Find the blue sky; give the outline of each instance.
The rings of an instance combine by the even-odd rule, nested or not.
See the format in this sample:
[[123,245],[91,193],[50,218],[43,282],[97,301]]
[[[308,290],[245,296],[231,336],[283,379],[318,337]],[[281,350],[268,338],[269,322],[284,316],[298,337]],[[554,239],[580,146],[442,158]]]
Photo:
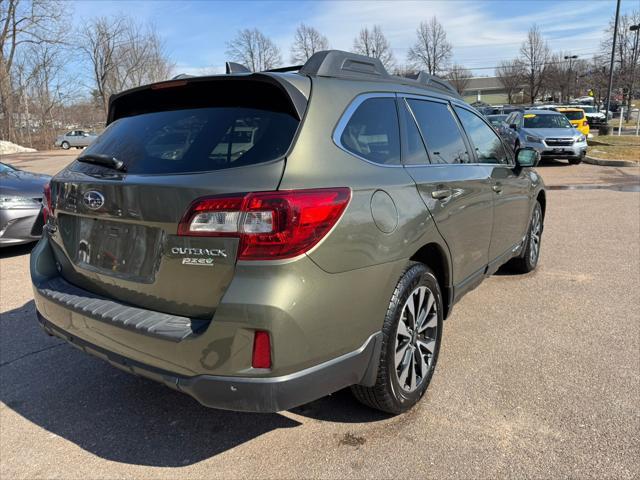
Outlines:
[[[176,73],[216,73],[223,70],[227,40],[231,40],[239,29],[256,27],[274,40],[281,50],[284,64],[289,64],[289,48],[296,26],[302,22],[315,27],[328,37],[331,48],[350,49],[361,26],[379,24],[390,41],[397,60],[404,62],[407,50],[414,41],[418,23],[436,15],[445,28],[454,49],[454,61],[473,69],[477,75],[491,75],[493,67],[501,60],[515,57],[528,29],[534,23],[538,24],[552,48],[588,58],[598,51],[604,28],[615,11],[615,0],[518,0],[468,1],[464,0],[432,1],[257,1],[173,1],[169,0],[141,1],[78,0],[71,2],[73,23],[77,24],[88,18],[98,15],[109,16],[122,12],[133,16],[137,19],[155,24],[176,67]],[[622,13],[640,8],[639,0],[622,0]]]

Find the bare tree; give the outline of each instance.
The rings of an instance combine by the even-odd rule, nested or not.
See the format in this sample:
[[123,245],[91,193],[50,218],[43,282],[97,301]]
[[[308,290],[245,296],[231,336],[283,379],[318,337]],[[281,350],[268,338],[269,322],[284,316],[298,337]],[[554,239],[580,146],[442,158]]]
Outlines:
[[434,15],[429,21],[421,23],[417,30],[417,40],[413,47],[409,49],[407,57],[408,61],[416,68],[420,70],[425,70],[430,74],[435,75],[445,70],[452,55],[452,46],[447,40],[447,36],[445,30]]
[[126,18],[120,16],[110,19],[103,17],[96,18],[86,24],[80,34],[80,44],[91,64],[93,76],[99,100],[104,111],[108,109],[108,101],[111,91],[112,79],[117,68],[117,50],[121,48],[125,41]]
[[395,62],[394,56],[389,42],[383,33],[380,25],[374,25],[372,29],[366,27],[362,29],[354,40],[352,52],[379,59],[387,70],[392,70],[394,66]]
[[155,27],[151,25],[145,27],[128,18],[125,23],[125,28],[123,33],[124,41],[120,48],[116,50],[116,66],[112,80],[112,90],[116,92],[142,85],[168,79],[172,73],[174,65],[168,59],[163,44],[156,32]]
[[316,52],[328,49],[328,42],[327,38],[314,28],[301,23],[295,31],[294,41],[291,47],[291,61],[295,64],[303,64]]
[[280,51],[273,41],[266,36],[256,28],[252,29],[246,29],[239,31],[237,35],[233,41],[227,43],[227,54],[233,60],[246,66],[254,72],[267,70],[278,67],[281,63],[281,58]]
[[393,75],[409,78],[416,78],[418,74],[415,69],[410,65],[397,63],[392,71]]
[[522,89],[523,84],[525,80],[525,67],[522,61],[517,59],[500,62],[495,71],[496,75],[499,79],[506,91],[509,105],[510,104],[514,103],[514,94]]
[[[636,32],[630,30],[631,25],[636,25],[640,24],[640,9],[635,11],[621,15],[619,19],[618,33],[616,43],[616,50],[614,56],[614,79],[615,83],[613,87],[622,88],[623,92],[623,100],[626,105],[626,111],[627,121],[629,118],[634,88],[640,74],[638,71],[640,56],[640,47],[635,48]],[[614,27],[614,21],[612,18],[608,27],[605,31],[605,37],[601,44],[601,51],[603,56],[610,58]]]
[[607,58],[610,54],[606,56],[595,55],[590,62],[584,75],[589,84],[589,87],[593,92],[595,104],[598,108],[602,104],[607,94],[609,71],[609,64]]
[[447,75],[447,78],[451,83],[459,94],[463,95],[468,86],[469,82],[472,77],[472,72],[468,69],[462,66],[463,65],[454,64],[449,71]]
[[33,0],[29,1],[15,0],[0,0],[0,138],[11,140],[16,139],[16,130],[13,122],[15,114],[14,105],[16,100],[24,97],[14,92],[14,68],[16,59],[20,58],[24,48],[30,45],[59,45],[63,43],[65,34],[62,22],[62,5],[56,0]]
[[33,119],[37,124],[37,140],[30,139],[31,146],[37,146],[50,145],[50,139],[54,138],[58,122],[53,114],[65,103],[72,99],[77,82],[68,76],[64,70],[68,58],[67,51],[48,44],[31,45],[26,56],[27,60],[26,64],[29,76],[25,89],[26,97],[33,106],[25,105],[25,111],[33,115]]
[[585,61],[580,59],[574,58],[570,52],[559,52],[551,55],[546,67],[541,90],[559,102],[564,103],[569,101],[571,97],[575,95],[580,88],[580,83],[584,83],[584,75],[587,70],[587,65]]
[[99,101],[106,113],[110,95],[126,89],[169,78],[173,67],[153,26],[145,27],[126,16],[118,16],[113,18],[98,17],[87,23],[80,33],[80,44],[92,68],[92,75]]
[[550,50],[547,43],[544,39],[540,30],[535,24],[528,32],[527,37],[521,46],[520,51],[525,69],[525,78],[531,103],[534,103],[543,85],[545,70],[550,57]]

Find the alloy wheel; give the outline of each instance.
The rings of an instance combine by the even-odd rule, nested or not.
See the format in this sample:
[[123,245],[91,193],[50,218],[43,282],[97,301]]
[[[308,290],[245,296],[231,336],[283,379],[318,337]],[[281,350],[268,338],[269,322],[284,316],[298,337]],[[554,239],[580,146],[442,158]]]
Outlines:
[[530,257],[530,261],[532,265],[536,264],[538,257],[540,248],[541,232],[542,228],[541,217],[541,210],[537,205],[534,210],[533,215],[531,227],[530,240],[530,251],[529,253]]
[[431,366],[436,346],[438,315],[436,297],[430,289],[424,286],[419,286],[410,294],[403,307],[397,329],[395,347],[395,369],[398,381],[403,390],[411,392],[417,389],[424,381]]

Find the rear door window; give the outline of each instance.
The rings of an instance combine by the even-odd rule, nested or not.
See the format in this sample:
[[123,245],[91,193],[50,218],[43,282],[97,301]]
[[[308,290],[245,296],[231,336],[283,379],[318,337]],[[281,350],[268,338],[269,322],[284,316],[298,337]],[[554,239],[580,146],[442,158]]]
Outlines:
[[425,146],[413,116],[409,110],[404,100],[401,99],[399,103],[399,109],[401,117],[401,122],[404,131],[402,152],[403,162],[406,165],[420,165],[429,164],[429,161]]
[[399,126],[395,98],[389,97],[381,97],[377,98],[370,98],[362,102],[351,116],[342,130],[339,141],[341,146],[348,151],[371,162],[387,165],[396,165],[400,163],[400,145]]
[[470,159],[467,149],[457,122],[452,112],[447,104],[433,101],[409,99],[408,103],[413,111],[427,148],[431,163],[450,164],[469,163]]

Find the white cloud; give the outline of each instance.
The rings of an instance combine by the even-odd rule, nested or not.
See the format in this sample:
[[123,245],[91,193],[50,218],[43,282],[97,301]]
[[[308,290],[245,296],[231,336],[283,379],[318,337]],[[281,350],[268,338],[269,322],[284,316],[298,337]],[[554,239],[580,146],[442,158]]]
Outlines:
[[[602,2],[535,2],[538,11],[504,18],[500,11],[500,2],[487,3],[474,1],[398,1],[388,2],[338,1],[315,4],[305,23],[312,25],[328,37],[332,48],[349,50],[358,31],[364,26],[381,25],[392,46],[397,60],[404,63],[408,48],[414,43],[416,29],[419,23],[435,15],[444,26],[449,40],[454,46],[454,61],[472,67],[487,67],[496,65],[500,60],[516,57],[529,28],[536,22],[553,50],[573,51],[586,57],[598,50],[602,33],[610,14],[610,5]],[[288,33],[275,39],[286,53],[292,35]],[[491,70],[483,70],[477,73],[491,74]]]

